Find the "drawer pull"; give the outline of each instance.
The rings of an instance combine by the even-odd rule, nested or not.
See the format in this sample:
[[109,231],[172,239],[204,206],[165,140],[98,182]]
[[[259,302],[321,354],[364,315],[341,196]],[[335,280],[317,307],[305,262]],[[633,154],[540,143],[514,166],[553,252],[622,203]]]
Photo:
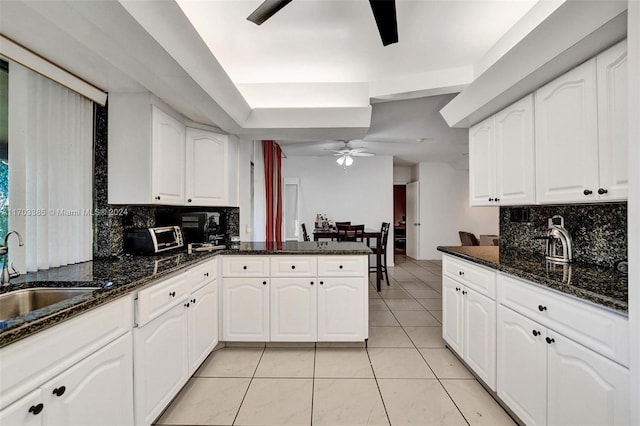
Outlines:
[[602,195],[608,193],[608,190],[603,188],[599,188],[598,190],[598,194]]
[[585,189],[583,192],[584,195],[587,196],[593,193],[593,191],[588,189]]
[[493,198],[491,197],[487,200],[490,202],[494,201],[493,200]]
[[322,281],[320,281],[320,285],[323,285],[325,283]]
[[459,275],[462,276],[464,276],[464,272],[463,271],[459,271]]
[[52,393],[57,396],[59,397],[63,395],[65,392],[66,391],[66,387],[64,386],[60,386],[62,387],[56,388],[54,389]]
[[295,269],[295,265],[291,265],[291,269],[294,270]]
[[554,342],[556,341],[552,338],[546,337],[546,341],[549,345],[550,344]]
[[28,411],[29,413],[33,413],[34,415],[38,415],[43,409],[43,404],[41,403],[38,404],[30,407]]
[[541,313],[542,312],[547,310],[547,307],[542,305],[538,305],[538,309]]
[[175,291],[171,292],[169,294],[170,297],[175,297],[176,293]]
[[208,277],[209,275],[209,273],[207,272],[203,274],[205,275],[203,276]]
[[533,335],[533,336],[537,336],[541,334],[541,332],[536,330],[534,330],[532,331]]
[[265,285],[267,284],[267,281],[263,281],[262,284]]
[[243,267],[243,270],[247,270],[247,266],[245,264]]
[[463,290],[462,293],[464,295],[465,295],[469,292]]
[[455,288],[456,291],[460,291],[461,289],[458,287]]
[[339,269],[343,269],[343,265],[339,265]]
[[312,281],[311,280],[310,285],[314,285],[314,282]]
[[191,303],[194,304],[196,303],[196,299],[194,298],[195,299],[191,299]]
[[185,305],[184,303],[184,307],[189,308],[190,304],[188,301]]

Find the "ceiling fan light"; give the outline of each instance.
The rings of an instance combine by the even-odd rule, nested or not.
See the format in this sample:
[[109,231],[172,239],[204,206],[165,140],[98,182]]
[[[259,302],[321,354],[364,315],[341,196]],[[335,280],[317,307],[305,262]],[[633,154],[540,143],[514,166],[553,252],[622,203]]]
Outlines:
[[342,166],[344,164],[345,160],[345,156],[341,156],[336,160],[339,165]]
[[354,161],[352,157],[349,155],[347,155],[345,159],[345,164],[346,166],[350,166],[352,165]]

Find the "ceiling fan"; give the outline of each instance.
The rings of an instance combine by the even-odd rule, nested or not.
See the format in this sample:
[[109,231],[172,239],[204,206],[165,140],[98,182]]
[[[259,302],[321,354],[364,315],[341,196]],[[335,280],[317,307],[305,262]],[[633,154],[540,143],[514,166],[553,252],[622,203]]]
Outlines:
[[[369,0],[370,6],[372,11],[384,46],[398,42],[398,36],[396,12],[395,0]],[[292,1],[293,0],[266,0],[246,18],[258,25],[262,24]]]
[[354,148],[350,147],[348,141],[343,141],[344,145],[343,149],[335,150],[327,150],[335,153],[332,155],[338,157],[336,162],[345,169],[353,164],[353,157],[371,157],[376,154],[370,152],[366,152],[366,148],[362,147],[358,148]]

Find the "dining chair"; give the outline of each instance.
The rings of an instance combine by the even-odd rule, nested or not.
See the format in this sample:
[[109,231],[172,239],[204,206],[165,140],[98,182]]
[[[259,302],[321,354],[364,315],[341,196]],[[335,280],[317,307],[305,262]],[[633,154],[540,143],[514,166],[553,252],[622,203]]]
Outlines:
[[337,228],[337,242],[351,241],[364,242],[364,225],[338,225]]
[[473,233],[471,233],[463,231],[459,231],[459,235],[461,240],[462,246],[478,246],[480,245],[479,241]]
[[339,226],[347,225],[351,225],[351,221],[347,221],[343,222],[335,222],[336,229]]
[[304,223],[301,224],[301,225],[303,236],[303,240],[306,241],[310,241],[310,238],[307,232],[306,227]]
[[[381,263],[380,267],[386,279],[388,287],[390,283],[387,270],[387,247],[390,223],[386,222],[382,222],[381,229]],[[369,247],[372,251],[370,255],[376,256],[377,246],[375,245],[370,245]],[[369,272],[377,272],[377,266],[369,266]]]

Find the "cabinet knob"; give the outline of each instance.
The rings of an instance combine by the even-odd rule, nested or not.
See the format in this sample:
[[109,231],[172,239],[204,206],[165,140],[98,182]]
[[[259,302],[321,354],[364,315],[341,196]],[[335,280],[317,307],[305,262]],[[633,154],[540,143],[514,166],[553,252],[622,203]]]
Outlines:
[[210,276],[209,275],[208,271],[207,273],[204,273],[205,278],[206,277]]
[[175,291],[171,292],[169,294],[170,297],[175,297],[176,293]]
[[192,202],[192,199],[190,198],[186,201],[190,203]]
[[295,265],[291,265],[291,269],[294,270],[295,269]]
[[189,302],[188,302],[184,304],[184,307],[189,308],[190,304]]
[[343,265],[339,265],[339,269],[343,269]]
[[538,305],[538,309],[541,313],[542,312],[547,310],[547,307],[542,305]]
[[462,276],[464,275],[464,272],[463,271],[459,271],[459,275]]
[[594,192],[588,189],[585,189],[583,192],[584,195],[587,196],[593,193]]
[[598,194],[602,195],[608,193],[608,190],[603,188],[599,188],[598,190]]
[[311,280],[310,285],[314,285],[314,282],[312,281]]
[[246,270],[247,268],[246,264],[244,267],[243,265],[243,270]]
[[160,196],[156,196],[155,198],[156,200],[160,200],[161,199]]
[[320,281],[320,285],[323,285],[325,283],[322,281]]
[[195,299],[191,299],[191,303],[194,304],[196,303],[196,299],[194,298]]
[[262,284],[265,285],[267,284],[267,281],[263,281]]
[[546,341],[549,345],[550,344],[554,342],[556,341],[552,338],[546,337]]
[[533,336],[537,336],[541,334],[541,332],[536,330],[533,330],[532,332]]
[[34,415],[38,415],[41,411],[42,413],[43,407],[44,407],[42,403],[39,403],[39,404],[31,406],[28,411],[29,413],[33,413]]
[[499,202],[501,200],[499,198],[495,198],[495,202]]
[[456,291],[460,291],[461,289],[458,287],[455,288]]
[[56,388],[51,392],[55,395],[59,397],[63,395],[65,393],[66,389],[66,387],[65,386],[61,386],[58,388]]
[[491,197],[487,200],[490,202],[494,201],[493,200],[493,198]]
[[463,290],[462,293],[464,295],[465,295],[469,292]]

